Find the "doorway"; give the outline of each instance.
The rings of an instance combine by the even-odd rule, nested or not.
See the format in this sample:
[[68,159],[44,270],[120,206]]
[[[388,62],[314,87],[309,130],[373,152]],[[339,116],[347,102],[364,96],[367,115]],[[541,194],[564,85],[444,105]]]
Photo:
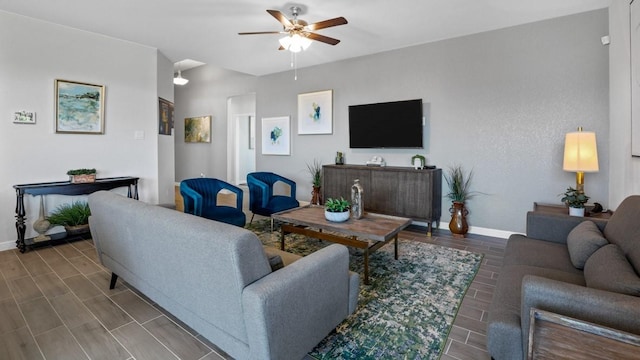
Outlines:
[[228,126],[228,157],[227,161],[228,165],[227,174],[230,183],[237,185],[246,184],[246,175],[256,170],[256,160],[255,143],[256,139],[255,100],[255,94],[246,94],[228,98],[227,110]]

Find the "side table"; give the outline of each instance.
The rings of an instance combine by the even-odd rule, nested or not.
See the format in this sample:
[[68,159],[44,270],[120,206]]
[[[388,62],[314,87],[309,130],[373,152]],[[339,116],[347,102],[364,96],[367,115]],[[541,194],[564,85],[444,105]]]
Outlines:
[[[567,206],[558,204],[551,204],[534,202],[533,209],[534,212],[543,212],[569,215]],[[593,213],[589,210],[593,209],[593,205],[587,205],[585,209],[585,218],[595,218],[605,220],[609,219],[613,213],[610,209],[604,212],[597,213]]]

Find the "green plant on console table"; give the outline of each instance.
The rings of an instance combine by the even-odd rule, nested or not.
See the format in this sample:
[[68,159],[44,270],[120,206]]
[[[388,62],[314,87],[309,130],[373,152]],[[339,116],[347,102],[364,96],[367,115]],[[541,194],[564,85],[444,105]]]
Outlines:
[[81,175],[96,174],[96,169],[94,168],[90,169],[86,169],[82,168],[84,169],[74,169],[67,171],[67,175]]
[[569,187],[564,194],[559,194],[564,197],[560,200],[570,207],[575,208],[584,208],[584,204],[591,198],[587,196],[583,193],[581,193],[576,189]]
[[350,208],[350,204],[348,201],[341,197],[340,199],[336,199],[330,198],[326,200],[325,205],[325,209],[329,212],[344,212],[349,210]]
[[47,218],[51,225],[74,226],[88,224],[88,219],[91,214],[89,206],[87,202],[78,201],[71,204],[63,204],[57,207]]

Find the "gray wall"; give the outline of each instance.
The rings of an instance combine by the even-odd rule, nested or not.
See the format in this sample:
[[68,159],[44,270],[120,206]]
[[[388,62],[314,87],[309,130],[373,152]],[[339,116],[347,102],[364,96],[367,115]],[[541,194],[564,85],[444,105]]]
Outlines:
[[[525,231],[525,212],[531,209],[534,201],[560,203],[558,195],[567,187],[575,184],[575,174],[562,171],[562,159],[564,135],[580,126],[597,133],[601,172],[586,175],[586,193],[606,207],[608,198],[609,103],[608,76],[608,49],[600,44],[600,37],[608,32],[607,9],[514,27],[298,70],[298,81],[293,80],[293,71],[259,77],[256,84],[258,131],[259,137],[262,117],[291,115],[291,156],[261,156],[261,142],[257,141],[257,169],[275,171],[293,179],[298,183],[298,199],[310,200],[311,182],[305,166],[315,158],[332,164],[336,151],[345,151],[347,164],[363,164],[373,155],[382,155],[390,166],[410,166],[410,158],[417,153],[425,155],[428,163],[444,168],[457,163],[475,172],[473,189],[489,194],[476,197],[469,202],[471,231],[482,232],[483,228],[519,232]],[[427,147],[423,150],[349,150],[348,145],[348,105],[422,98],[425,105]],[[297,94],[333,88],[333,135],[297,135]],[[202,91],[225,88],[226,96],[238,93],[233,83],[208,82],[204,80]],[[194,115],[203,115],[195,111],[199,107],[181,103],[181,93],[176,91],[176,105],[194,109]],[[443,201],[443,228],[448,220],[449,201]],[[177,162],[189,159],[177,144]],[[183,99],[198,104],[205,97],[192,92],[198,99]],[[186,175],[176,164],[177,177]]]

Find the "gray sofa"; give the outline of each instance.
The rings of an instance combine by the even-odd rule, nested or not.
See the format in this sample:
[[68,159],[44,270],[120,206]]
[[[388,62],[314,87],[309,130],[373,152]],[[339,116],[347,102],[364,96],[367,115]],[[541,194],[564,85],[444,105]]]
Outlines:
[[512,235],[508,240],[502,266],[488,315],[487,346],[490,355],[497,360],[523,359],[527,355],[531,307],[640,335],[640,223],[640,196],[631,196],[623,201],[608,221],[591,218],[581,218],[549,213],[531,212],[527,213],[527,235]]
[[251,232],[241,228],[130,199],[111,192],[101,191],[89,196],[91,232],[101,263],[114,274],[112,281],[120,277],[233,357],[239,359],[300,359],[356,309],[360,277],[348,270],[348,249],[341,245],[332,245],[289,264],[295,257],[275,249],[269,251],[272,255],[281,254],[286,266],[276,271],[272,271],[268,258],[259,239]]

